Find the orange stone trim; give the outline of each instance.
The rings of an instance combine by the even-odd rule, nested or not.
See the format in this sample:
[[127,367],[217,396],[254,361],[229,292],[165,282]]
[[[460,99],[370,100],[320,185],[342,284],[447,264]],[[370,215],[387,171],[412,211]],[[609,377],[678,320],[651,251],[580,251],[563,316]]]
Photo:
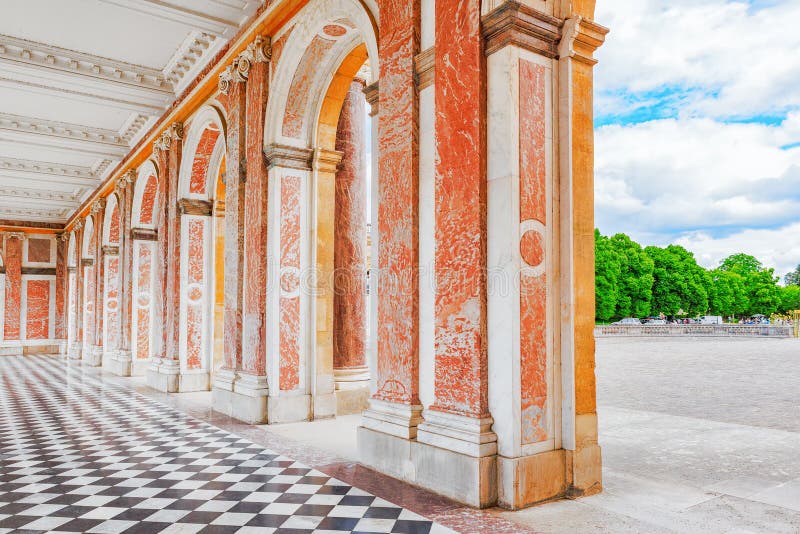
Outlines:
[[487,56],[509,45],[514,45],[549,58],[556,58],[558,54],[558,44],[561,38],[562,20],[548,15],[514,0],[505,3],[489,13],[482,18],[482,34],[485,41],[485,52]]

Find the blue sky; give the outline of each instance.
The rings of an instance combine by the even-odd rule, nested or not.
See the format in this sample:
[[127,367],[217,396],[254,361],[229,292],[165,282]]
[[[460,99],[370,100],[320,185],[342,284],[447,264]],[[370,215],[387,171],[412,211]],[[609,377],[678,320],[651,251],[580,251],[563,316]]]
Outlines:
[[692,250],[703,265],[714,266],[729,253],[751,252],[782,276],[800,262],[800,35],[795,26],[800,17],[800,0],[598,0],[597,21],[612,30],[597,56],[600,62],[596,69],[596,224],[604,234],[625,232],[646,245],[681,244]]

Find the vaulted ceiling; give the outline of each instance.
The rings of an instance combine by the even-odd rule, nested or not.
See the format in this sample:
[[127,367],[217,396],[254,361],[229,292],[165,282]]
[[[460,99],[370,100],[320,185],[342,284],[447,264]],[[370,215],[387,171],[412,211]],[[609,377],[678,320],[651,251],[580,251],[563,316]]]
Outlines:
[[63,223],[90,193],[99,185],[205,65],[255,11],[262,0],[1,0],[0,17],[0,220],[11,221]]

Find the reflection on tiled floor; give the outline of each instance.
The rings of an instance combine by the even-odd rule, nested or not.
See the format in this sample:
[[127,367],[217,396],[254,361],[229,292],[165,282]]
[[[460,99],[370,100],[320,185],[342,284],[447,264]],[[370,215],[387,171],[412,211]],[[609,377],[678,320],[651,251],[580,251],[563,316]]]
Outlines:
[[105,382],[49,356],[0,357],[0,532],[33,531],[118,533],[123,532],[257,532],[261,533],[356,532],[431,534],[451,531],[424,518],[231,433],[215,427],[138,394],[128,388]]

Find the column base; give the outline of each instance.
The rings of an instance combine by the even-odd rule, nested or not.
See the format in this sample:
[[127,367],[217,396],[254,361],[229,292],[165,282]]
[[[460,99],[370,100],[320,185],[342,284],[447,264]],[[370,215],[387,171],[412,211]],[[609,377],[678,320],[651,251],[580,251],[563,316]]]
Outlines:
[[102,346],[92,345],[84,345],[82,355],[82,360],[84,364],[93,367],[102,367],[103,355],[104,351]]
[[131,376],[132,370],[132,366],[131,351],[120,351],[122,350],[109,354],[106,358],[106,365],[109,372],[117,376],[126,377]]
[[385,433],[361,425],[358,430],[358,445],[360,461],[369,467],[393,477],[401,479],[470,506],[481,508],[494,506],[497,501],[497,459],[496,455],[476,457],[437,447],[411,439]]
[[493,456],[497,454],[497,436],[491,429],[494,420],[490,417],[478,418],[467,417],[434,410],[425,410],[423,417],[424,421],[419,425],[417,438],[419,442],[444,449],[475,457]]
[[305,394],[283,394],[268,397],[268,421],[270,424],[308,421],[312,419],[312,399],[311,395]]
[[363,412],[361,426],[378,432],[395,436],[405,439],[415,439],[417,435],[417,427],[423,420],[421,415],[422,411],[422,405],[408,405],[371,398],[368,409]]
[[149,365],[149,359],[133,359],[131,363],[131,376],[145,376]]
[[178,392],[178,377],[180,369],[178,362],[174,360],[163,360],[159,358],[151,358],[146,373],[146,382],[149,387],[158,391],[170,393]]
[[217,372],[212,388],[212,409],[248,424],[264,424],[268,422],[268,392],[267,377],[242,374],[238,375],[233,371],[224,369]]
[[519,458],[510,458],[498,457],[498,505],[503,508],[515,510],[565,496],[566,492],[566,455],[567,451],[561,449]]
[[566,461],[567,465],[568,483],[567,497],[572,498],[584,497],[602,492],[602,452],[597,440],[598,433],[597,414],[582,414],[575,417],[576,442],[576,450],[567,452]]
[[68,350],[68,358],[74,360],[81,360],[82,356],[82,344],[78,343],[70,343]]
[[366,366],[357,368],[351,368],[335,369],[334,372],[336,403],[336,416],[344,415],[360,414],[369,407],[370,389],[370,383],[369,370]]
[[59,344],[58,352],[60,356],[67,356],[69,347],[69,345],[67,341],[60,341]]

